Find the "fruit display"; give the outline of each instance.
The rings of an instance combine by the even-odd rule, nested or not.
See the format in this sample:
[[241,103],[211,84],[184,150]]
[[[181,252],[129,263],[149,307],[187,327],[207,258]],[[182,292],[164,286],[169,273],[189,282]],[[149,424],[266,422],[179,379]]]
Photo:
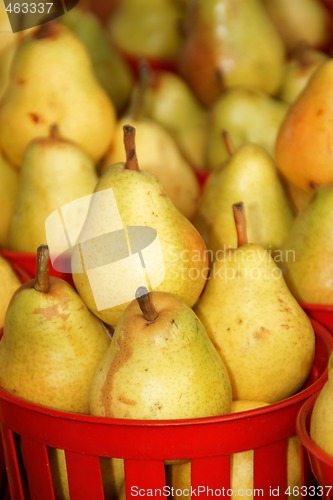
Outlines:
[[[135,439],[109,456],[109,445],[89,462],[101,482],[96,498],[121,499],[136,497],[128,478],[147,488],[161,482],[178,492],[197,485],[201,461],[212,460],[212,468],[205,466],[200,480],[220,488],[224,481],[236,499],[244,489],[252,499],[257,484],[271,491],[284,487],[293,499],[312,482],[296,431],[296,416],[303,399],[322,389],[323,413],[332,405],[329,356],[333,348],[333,337],[311,313],[311,306],[322,306],[333,318],[332,207],[333,199],[331,105],[333,42],[333,7],[328,0],[282,0],[116,0],[112,3],[84,0],[62,16],[18,34],[0,34],[0,317],[0,407],[7,397],[31,410],[54,413],[82,424],[119,426],[119,435],[135,426],[148,432],[180,426],[232,424],[233,433],[225,445],[215,436],[213,456],[197,433],[197,451],[159,455],[157,439],[156,454],[143,454],[155,472],[141,478],[128,446],[136,447]],[[49,475],[43,495],[54,489],[56,500],[75,500],[83,490],[71,476],[78,473],[77,454],[84,465],[86,453],[44,436],[47,445],[39,457],[48,456]],[[23,437],[16,449],[22,469],[28,480],[22,499],[32,486],[29,438]],[[287,425],[274,437],[266,430],[256,439],[264,420],[279,419]],[[21,260],[30,262],[30,276],[17,274]],[[18,492],[9,473],[9,488],[14,499]],[[11,453],[4,438],[7,461]],[[161,469],[154,460],[163,460]]]

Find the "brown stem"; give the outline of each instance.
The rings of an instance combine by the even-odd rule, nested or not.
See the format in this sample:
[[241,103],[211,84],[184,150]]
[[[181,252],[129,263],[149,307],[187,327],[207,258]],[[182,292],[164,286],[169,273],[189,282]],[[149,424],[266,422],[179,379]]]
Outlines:
[[139,171],[139,167],[136,152],[135,138],[136,130],[133,126],[127,124],[123,126],[124,136],[124,144],[126,156],[126,160],[125,167],[126,169]]
[[49,135],[51,139],[59,140],[60,139],[60,135],[59,128],[57,123],[52,123],[49,128]]
[[234,154],[234,146],[231,140],[230,134],[225,130],[223,130],[222,133],[222,138],[227,151],[230,157]]
[[244,202],[239,202],[232,205],[235,224],[236,228],[237,238],[237,246],[239,247],[243,245],[247,244],[248,240],[247,241],[246,220],[244,206]]
[[50,287],[49,278],[49,273],[48,269],[49,265],[49,249],[47,245],[40,245],[37,250],[36,271],[36,280],[34,286],[35,290],[44,293],[48,293]]
[[131,100],[129,113],[133,120],[137,121],[142,120],[146,113],[145,106],[145,99],[146,93],[152,81],[152,72],[150,67],[146,59],[142,58],[139,62],[139,72],[136,86],[133,91]]
[[146,287],[142,286],[137,289],[136,294],[136,299],[138,302],[139,306],[146,321],[150,323],[154,322],[158,318],[158,314],[151,300],[149,292]]

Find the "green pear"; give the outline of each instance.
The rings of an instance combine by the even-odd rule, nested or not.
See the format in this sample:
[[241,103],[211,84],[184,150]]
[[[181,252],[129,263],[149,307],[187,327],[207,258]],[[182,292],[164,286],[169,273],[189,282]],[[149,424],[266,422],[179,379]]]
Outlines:
[[189,86],[179,74],[165,70],[160,70],[153,73],[150,80],[150,84],[146,87],[145,98],[146,114],[166,128],[175,140],[180,150],[193,167],[197,169],[203,169],[205,166],[205,153],[207,130],[207,110],[198,100]]
[[286,68],[284,78],[277,97],[291,105],[300,94],[306,86],[310,78],[316,70],[321,64],[329,59],[329,56],[323,51],[308,46],[303,43],[290,55],[290,57],[286,64]]
[[18,190],[15,204],[9,225],[8,236],[8,247],[13,250],[25,252],[35,252],[37,247],[46,241],[45,228],[45,220],[52,212],[67,203],[85,195],[91,194],[96,184],[98,177],[95,166],[89,155],[76,144],[61,137],[59,128],[55,125],[50,128],[49,137],[42,137],[32,140],[26,149],[22,166],[20,172]]
[[259,245],[247,241],[244,207],[241,202],[233,205],[238,241],[236,248],[226,250],[218,255],[211,268],[209,279],[201,297],[194,309],[223,360],[229,372],[234,399],[274,402],[282,400],[296,393],[304,384],[312,368],[315,351],[315,334],[311,321],[289,290],[276,263],[269,252]]
[[[120,316],[134,295],[136,288],[146,280],[147,286],[151,289],[173,293],[192,307],[198,299],[206,282],[208,271],[208,256],[206,246],[202,237],[190,221],[176,208],[159,180],[151,173],[140,169],[136,153],[135,128],[130,125],[125,125],[123,134],[126,154],[126,162],[117,163],[106,169],[97,182],[86,219],[77,243],[73,248],[72,259],[72,274],[76,288],[89,308],[106,323],[115,326]],[[113,206],[112,205],[108,194],[112,192]]]
[[264,148],[256,144],[247,143],[234,150],[231,148],[229,161],[212,172],[204,185],[200,205],[193,223],[205,239],[208,249],[215,253],[226,248],[237,246],[237,235],[231,206],[241,199],[247,207],[247,229],[249,240],[254,241],[273,253],[279,249],[290,230],[294,219],[294,213],[290,201],[280,177],[274,161]]
[[178,59],[179,72],[189,84],[199,99],[207,106],[211,106],[225,89],[237,86],[253,86],[270,95],[274,95],[280,87],[283,77],[285,65],[285,48],[283,42],[260,0],[238,0],[237,6],[233,0],[198,0],[190,3],[184,20],[185,32]]
[[85,10],[78,5],[76,8],[71,10],[61,17],[61,21],[75,33],[80,39],[88,50],[98,80],[102,86],[107,92],[117,111],[121,112],[128,103],[134,82],[134,76],[127,62],[120,52],[109,39],[107,30],[101,19],[91,10]]
[[120,51],[127,56],[134,59],[144,57],[154,61],[173,63],[176,61],[182,40],[181,32],[179,28],[179,23],[183,16],[183,7],[172,0],[122,0],[117,6],[110,17],[108,24],[108,29],[111,40]]
[[20,279],[19,278],[12,266],[5,256],[0,254],[0,280],[1,284],[0,301],[0,330],[3,329],[5,316],[11,299],[14,293],[21,285]]
[[226,414],[230,411],[231,397],[231,390],[228,372],[193,310],[177,297],[165,292],[149,292],[143,287],[138,289],[136,299],[130,303],[117,323],[110,347],[98,366],[92,379],[90,390],[90,411],[94,415],[128,419],[170,419],[193,418]]
[[320,391],[314,405],[310,422],[310,435],[313,440],[320,448],[333,457],[333,354],[331,354],[328,365],[328,379]]
[[242,86],[235,88],[229,89],[222,93],[211,108],[209,112],[206,148],[206,167],[212,170],[216,168],[228,158],[228,152],[222,139],[222,132],[227,131],[235,148],[249,142],[258,144],[265,148],[268,153],[274,158],[275,154],[275,143],[281,123],[284,119],[289,108],[288,104],[270,96],[269,96],[258,89]]
[[333,184],[318,186],[314,191],[311,198],[305,207],[299,213],[281,248],[282,257],[280,264],[284,278],[293,294],[300,302],[333,305],[333,263],[331,258],[333,250],[332,218],[333,208]]
[[34,138],[48,135],[50,124],[57,123],[65,137],[81,146],[96,164],[104,156],[110,145],[116,118],[115,108],[109,97],[96,78],[91,59],[84,45],[74,33],[62,23],[54,21],[42,25],[30,35],[23,38],[17,48],[12,62],[10,77],[2,98],[0,113],[0,142],[3,152],[12,164],[20,169],[26,147]]
[[8,235],[9,227],[13,214],[16,203],[19,187],[19,173],[7,160],[0,152],[0,208],[1,212],[0,225],[0,248],[8,248]]
[[[242,496],[246,496],[246,498],[252,500],[259,496],[261,491],[259,488],[254,492],[253,478],[254,474],[254,450],[244,450],[244,451],[233,453],[230,458],[231,473],[230,478],[231,479],[230,488],[234,493],[227,497],[236,500]],[[168,478],[171,492],[183,492],[183,494],[171,495],[171,498],[178,498],[185,500],[192,497],[186,494],[191,485],[191,462],[171,465],[168,471]],[[292,436],[287,443],[287,479],[290,489],[301,486],[301,480],[302,466],[300,458],[300,444],[297,436]],[[233,400],[231,407],[231,413],[237,413],[256,409],[268,406],[269,403],[254,401]],[[291,498],[295,498],[291,494]]]
[[311,47],[318,48],[325,47],[331,40],[332,23],[330,19],[330,15],[328,10],[320,0],[263,0],[263,3],[270,18],[276,27],[288,51],[294,50],[300,42],[304,41]]

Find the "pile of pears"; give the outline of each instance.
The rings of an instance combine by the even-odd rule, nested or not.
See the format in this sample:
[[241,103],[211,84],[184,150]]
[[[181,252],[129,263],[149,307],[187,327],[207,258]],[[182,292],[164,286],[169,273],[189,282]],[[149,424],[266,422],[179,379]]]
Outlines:
[[[0,387],[33,403],[64,411],[121,419],[162,420],[220,416],[277,403],[301,391],[311,374],[315,357],[316,338],[313,325],[301,303],[333,305],[333,233],[332,229],[333,197],[331,109],[330,100],[333,77],[333,18],[326,4],[317,0],[278,1],[250,0],[168,0],[123,0],[113,7],[108,18],[98,16],[88,1],[59,18],[17,35],[0,33],[0,250],[30,254],[35,266],[32,276],[20,279],[0,252],[0,273],[3,285],[0,294]],[[66,234],[68,281],[53,274],[54,248],[49,244],[45,222],[55,211],[76,230]],[[122,458],[100,459],[104,488],[109,498],[124,497],[124,471]],[[64,453],[56,448],[49,455],[57,498],[70,498]],[[235,488],[253,484],[253,454],[248,451],[233,457],[232,482]],[[288,480],[291,486],[301,484],[300,444],[294,436],[288,440]],[[167,481],[176,487],[189,487],[190,463],[167,464]],[[99,201],[110,192],[118,210],[117,231],[108,227],[110,206]],[[89,198],[87,209],[82,217],[82,207],[69,213],[64,209]],[[154,239],[154,248],[146,246],[145,234]]]

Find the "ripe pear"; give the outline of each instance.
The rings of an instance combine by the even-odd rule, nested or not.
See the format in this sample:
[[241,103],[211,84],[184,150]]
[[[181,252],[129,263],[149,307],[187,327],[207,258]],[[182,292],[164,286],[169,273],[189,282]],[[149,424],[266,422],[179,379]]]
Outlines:
[[315,189],[310,200],[304,209],[300,211],[281,248],[282,257],[280,265],[285,280],[289,288],[298,301],[306,303],[333,305],[333,263],[331,258],[333,250],[332,218],[333,208],[333,184],[319,186]]
[[231,390],[228,372],[193,310],[177,297],[165,292],[150,292],[144,287],[139,287],[135,299],[128,306],[119,320],[115,329],[110,347],[98,366],[92,379],[90,390],[90,411],[94,415],[128,419],[176,419],[201,417],[226,414],[230,411],[231,397]]
[[[233,453],[230,459],[231,472],[230,481],[231,479],[230,487],[234,493],[229,498],[236,500],[241,496],[245,496],[252,500],[257,497],[253,496],[254,488],[253,478],[254,474],[254,450],[244,450],[244,451]],[[171,498],[179,498],[184,500],[192,497],[186,494],[191,485],[191,462],[171,465],[168,471],[168,481],[172,491],[183,492],[182,495],[171,495]],[[300,444],[297,436],[292,436],[287,443],[287,479],[288,485],[291,489],[296,486],[301,487],[301,475]],[[233,400],[231,406],[231,413],[237,413],[256,409],[267,406],[269,403],[254,401]],[[257,493],[260,493],[258,488]]]
[[0,211],[1,215],[0,220],[0,248],[8,248],[8,234],[10,222],[12,217],[16,202],[19,188],[19,173],[7,160],[0,152]]
[[330,17],[329,11],[320,0],[284,0],[263,0],[263,3],[270,18],[276,27],[285,45],[289,52],[295,49],[299,43],[305,41],[310,47],[317,48],[322,48],[327,46],[331,40],[332,23]]
[[0,280],[1,284],[0,301],[0,330],[3,328],[4,324],[5,315],[11,299],[14,293],[21,285],[20,279],[6,257],[0,254]]
[[[72,274],[76,288],[89,308],[107,324],[115,326],[126,306],[131,301],[137,287],[146,279],[148,288],[175,294],[191,307],[196,303],[204,287],[208,273],[208,256],[206,246],[202,237],[194,226],[175,206],[169,197],[160,181],[151,173],[140,169],[136,153],[135,128],[130,125],[125,125],[123,134],[126,154],[126,162],[117,163],[106,169],[97,182],[94,193],[101,196],[111,190],[117,207],[118,233],[109,224],[114,224],[115,214],[111,212],[109,202],[104,206],[99,197],[93,197],[78,242],[74,247],[72,255]],[[106,242],[107,254],[104,262],[95,258],[100,253],[101,239],[91,237],[108,233],[111,243]],[[154,235],[153,241],[146,242],[142,232]],[[122,248],[121,243],[126,231],[126,240]],[[125,296],[120,294],[120,289],[126,292]],[[88,269],[86,261],[85,254],[89,262]],[[140,263],[135,259],[140,256]],[[154,250],[148,250],[154,245]],[[87,240],[91,241],[86,245]]]
[[319,185],[333,181],[332,161],[333,141],[332,121],[333,109],[331,103],[333,99],[333,58],[320,65],[312,75],[307,84],[294,103],[290,107],[281,125],[276,139],[275,154],[278,167],[282,174],[287,180],[305,191],[311,192],[313,185]]
[[247,242],[244,206],[241,202],[233,205],[233,209],[238,237],[237,247],[220,253],[213,263],[207,284],[200,299],[195,306],[194,310],[202,322],[209,336],[225,363],[230,375],[234,399],[276,402],[295,394],[304,384],[311,370],[315,352],[315,333],[309,318],[289,290],[277,265],[268,251],[258,244]]
[[62,137],[56,124],[50,128],[49,136],[36,138],[30,142],[26,150],[20,172],[18,190],[8,232],[8,247],[13,250],[24,252],[35,252],[37,247],[46,241],[45,228],[45,220],[54,210],[59,208],[64,204],[83,196],[92,193],[98,179],[96,168],[89,155],[78,145]]
[[[62,23],[54,21],[43,24],[30,35],[21,40],[13,58],[10,77],[2,98],[0,113],[0,139],[1,149],[12,164],[20,169],[26,147],[34,138],[48,135],[50,124],[57,123],[65,137],[80,145],[96,164],[104,156],[110,145],[116,118],[115,107],[106,92],[97,80],[89,53],[79,38]],[[47,83],[44,77],[47,73]]]
[[270,95],[274,95],[278,91],[283,78],[285,63],[285,47],[275,27],[260,0],[241,0],[236,3],[232,0],[198,0],[189,4],[184,23],[185,27],[184,39],[179,52],[178,65],[180,74],[189,84],[203,104],[211,106],[221,94],[223,89],[238,86],[253,86]]
[[205,159],[206,157],[206,167],[212,170],[216,168],[228,158],[228,152],[222,139],[222,131],[227,132],[235,148],[236,148],[248,142],[258,144],[263,147],[274,159],[275,153],[275,143],[278,131],[290,105],[268,95],[256,88],[252,88],[243,86],[238,86],[240,87],[228,89],[221,94],[209,111],[207,137]]
[[229,161],[220,167],[212,171],[204,186],[199,208],[195,217],[192,222],[205,239],[208,249],[215,253],[237,245],[237,235],[231,206],[241,199],[247,207],[247,230],[249,239],[261,245],[271,252],[278,250],[282,244],[290,230],[294,219],[294,212],[284,186],[281,180],[274,161],[264,148],[255,143],[246,143],[234,150],[229,137],[225,135],[226,142],[230,149]]
[[328,365],[328,379],[320,391],[315,402],[311,416],[310,425],[310,435],[313,440],[320,448],[333,457],[333,354],[331,354]]

